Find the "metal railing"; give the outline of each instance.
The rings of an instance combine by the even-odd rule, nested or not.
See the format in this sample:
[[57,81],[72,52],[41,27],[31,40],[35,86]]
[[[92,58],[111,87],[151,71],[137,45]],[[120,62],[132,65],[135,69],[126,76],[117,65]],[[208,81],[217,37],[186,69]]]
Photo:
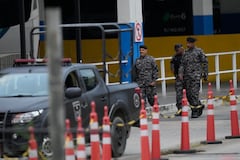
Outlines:
[[[109,84],[107,85],[112,84],[118,84],[121,82],[111,83],[110,82],[110,72],[109,71],[110,65],[118,65],[119,63],[119,61],[108,61],[110,62],[105,62],[105,64],[107,66],[105,66],[107,73],[105,77],[105,80],[106,84]],[[104,65],[104,63],[102,62],[99,62],[95,63],[90,63],[97,66],[100,66]],[[123,60],[122,59],[121,64],[127,64],[128,62],[128,60]],[[122,82],[125,83],[127,82]]]
[[[237,88],[237,73],[240,72],[240,66],[237,66],[237,58],[239,62],[240,60],[240,51],[232,51],[230,52],[209,53],[205,55],[208,57],[214,57],[214,64],[215,62],[214,70],[213,72],[209,72],[209,76],[213,76],[215,75],[216,90],[220,90],[221,87],[220,82],[221,82],[220,75],[223,74],[232,73],[232,77],[233,85],[234,88]],[[174,80],[175,80],[175,77],[173,76],[166,76],[166,68],[171,66],[168,63],[166,67],[166,61],[170,61],[172,57],[158,57],[160,58],[155,58],[157,64],[161,64],[159,66],[160,76],[161,77],[156,80],[161,82],[161,90],[163,96],[166,96],[167,92],[167,81]],[[232,60],[231,62],[232,64],[232,68],[227,70],[220,70],[220,57],[227,56],[225,55],[230,55]],[[113,61],[109,62],[106,62],[106,68],[108,72],[108,70],[110,65],[120,63],[117,61]],[[109,73],[108,73],[105,80],[107,84],[110,84],[109,79]],[[101,63],[92,63],[95,65],[103,65],[103,63],[99,62]],[[126,59],[125,61],[122,61],[122,63],[127,63]],[[225,60],[224,62],[226,63],[230,63]],[[212,70],[212,68],[208,68],[211,70]],[[238,58],[236,57],[239,56]]]

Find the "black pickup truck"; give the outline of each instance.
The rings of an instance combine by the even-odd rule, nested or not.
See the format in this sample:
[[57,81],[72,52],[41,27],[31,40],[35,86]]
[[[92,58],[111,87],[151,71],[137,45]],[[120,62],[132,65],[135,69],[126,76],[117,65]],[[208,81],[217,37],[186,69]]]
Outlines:
[[[79,114],[82,118],[83,127],[87,129],[89,126],[89,115],[91,111],[91,102],[95,100],[96,106],[96,110],[99,120],[99,125],[102,125],[102,118],[104,115],[104,106],[108,106],[109,116],[111,121],[112,151],[114,157],[119,157],[124,153],[127,139],[129,135],[131,126],[138,126],[139,113],[140,109],[140,95],[138,91],[138,85],[135,83],[131,83],[110,85],[106,85],[98,70],[95,65],[74,63],[67,61],[62,64],[63,81],[65,86],[58,86],[64,88],[64,103],[66,114],[66,118],[70,119],[71,125],[72,128],[77,127],[77,117]],[[48,101],[49,97],[48,88],[48,68],[46,64],[37,64],[31,60],[32,63],[21,65],[17,65],[0,71],[0,146],[1,156],[5,155],[10,156],[21,156],[21,154],[27,150],[29,137],[27,129],[30,125],[33,126],[37,129],[43,129],[48,127]],[[46,156],[51,156],[52,153],[50,143],[50,138],[47,132],[40,132],[36,135],[39,146],[39,150]],[[135,124],[123,126],[115,125],[121,123],[126,124],[131,121],[137,122]],[[86,143],[90,142],[89,135],[86,135]]]

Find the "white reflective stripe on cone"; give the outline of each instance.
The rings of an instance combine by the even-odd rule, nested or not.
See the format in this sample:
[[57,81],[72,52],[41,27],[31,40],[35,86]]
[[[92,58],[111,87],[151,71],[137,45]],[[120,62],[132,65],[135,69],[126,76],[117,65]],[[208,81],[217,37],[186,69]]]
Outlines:
[[91,129],[98,129],[98,123],[96,122],[92,122],[94,123],[90,124]]
[[182,112],[188,112],[188,106],[183,106],[182,108]]
[[182,116],[182,122],[188,122],[189,120],[188,116]]
[[73,141],[70,140],[66,142],[66,147],[69,148],[73,148],[74,146]]
[[103,131],[106,132],[110,132],[110,126],[108,125],[103,125]]
[[97,134],[91,134],[90,136],[91,142],[99,142],[99,135]]
[[38,154],[36,150],[30,150],[29,153],[29,157],[32,158],[38,157]]
[[148,136],[148,130],[141,130],[140,132],[141,136]]
[[83,137],[77,137],[77,144],[85,144],[85,138]]
[[153,116],[152,119],[159,119],[159,113],[153,112],[152,115]]
[[236,110],[236,105],[231,105],[231,111],[236,111],[237,109]]
[[236,99],[235,95],[230,95],[230,101],[235,101]]
[[66,160],[75,160],[75,155],[66,155]]
[[207,114],[208,115],[214,115],[214,110],[212,109],[208,109]]
[[109,137],[104,137],[102,143],[105,144],[111,144],[111,138]]
[[86,152],[84,151],[77,151],[76,154],[77,157],[80,158],[86,158]]
[[147,125],[147,119],[146,118],[142,118],[140,121],[140,124],[143,125]]
[[152,124],[152,130],[159,130],[159,125],[157,124]]
[[213,104],[213,99],[208,99],[208,104]]

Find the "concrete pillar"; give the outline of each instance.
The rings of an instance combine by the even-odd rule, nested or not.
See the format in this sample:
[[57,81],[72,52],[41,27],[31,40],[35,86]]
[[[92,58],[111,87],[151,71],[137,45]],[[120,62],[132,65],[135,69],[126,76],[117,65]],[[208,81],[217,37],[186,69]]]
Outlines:
[[[119,0],[117,1],[118,15],[118,22],[119,24],[126,23],[131,25],[134,29],[133,37],[132,38],[129,32],[127,32],[121,33],[121,41],[122,59],[124,60],[128,59],[128,64],[126,65],[122,65],[122,82],[131,82],[132,80],[132,67],[135,62],[136,58],[139,57],[139,46],[145,42],[143,42],[143,38],[142,11],[142,0]],[[130,49],[131,45],[131,44],[133,40],[133,53],[130,53],[131,47]],[[121,28],[126,28],[127,26],[125,25],[121,25]],[[133,54],[133,56],[130,55]]]
[[213,9],[212,0],[193,0],[193,32],[195,35],[204,34],[204,35],[213,34],[214,31],[213,26]]

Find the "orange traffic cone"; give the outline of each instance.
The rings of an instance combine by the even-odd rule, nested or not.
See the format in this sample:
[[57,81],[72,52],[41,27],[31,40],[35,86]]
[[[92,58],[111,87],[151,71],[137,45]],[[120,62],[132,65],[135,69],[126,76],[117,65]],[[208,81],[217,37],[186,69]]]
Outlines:
[[149,142],[148,129],[147,116],[145,108],[145,102],[142,98],[141,103],[140,120],[140,126],[141,142],[141,159],[144,160],[150,160],[150,153]]
[[208,86],[208,97],[207,101],[208,105],[207,120],[207,129],[206,133],[207,131],[206,137],[207,135],[206,141],[203,141],[200,143],[205,144],[219,144],[223,142],[221,141],[216,141],[215,138],[215,131],[214,114],[214,109],[213,98],[213,94],[211,84],[209,81]]
[[85,144],[84,131],[82,127],[82,121],[80,115],[77,119],[78,123],[77,134],[77,149],[76,154],[77,160],[86,160],[86,155]]
[[230,89],[229,93],[230,99],[230,105],[231,109],[230,113],[231,125],[231,136],[227,136],[224,138],[229,139],[236,138],[240,138],[239,128],[238,117],[238,113],[236,107],[237,103],[235,93],[235,89],[234,91],[232,80],[228,81],[230,82]]
[[190,150],[189,133],[189,122],[188,111],[188,107],[187,103],[188,104],[186,96],[186,91],[187,90],[183,89],[182,107],[182,117],[181,134],[181,149],[179,150],[174,151],[174,153],[180,154],[178,153],[194,153],[197,151],[195,150]]
[[110,120],[108,116],[108,109],[106,105],[104,108],[103,126],[102,142],[103,149],[102,158],[104,160],[111,160],[112,155],[111,146],[111,141],[110,126]]
[[161,155],[160,138],[160,137],[159,121],[160,121],[159,115],[160,115],[159,111],[158,98],[156,94],[154,97],[154,103],[152,115],[153,116],[152,119],[152,145],[151,160],[163,160],[162,158],[160,159]]
[[70,121],[71,120],[67,119],[65,121],[66,126],[65,139],[65,160],[75,160],[74,146],[73,142],[73,138],[72,134],[70,130]]
[[38,154],[37,147],[37,143],[35,139],[34,133],[32,132],[34,132],[34,128],[33,127],[29,127],[30,137],[28,144],[29,144],[29,151],[28,149],[29,155],[28,153],[29,160],[38,160]]
[[92,101],[91,104],[90,122],[90,134],[91,150],[91,160],[100,160],[100,146],[99,137],[98,118],[97,114],[95,110],[96,106],[94,101]]
[[154,97],[154,103],[152,115],[153,115],[152,120],[152,152],[151,157],[152,155],[152,160],[159,160],[160,156],[161,156],[160,149],[160,138],[159,121],[159,109],[157,99],[158,99],[156,94]]

